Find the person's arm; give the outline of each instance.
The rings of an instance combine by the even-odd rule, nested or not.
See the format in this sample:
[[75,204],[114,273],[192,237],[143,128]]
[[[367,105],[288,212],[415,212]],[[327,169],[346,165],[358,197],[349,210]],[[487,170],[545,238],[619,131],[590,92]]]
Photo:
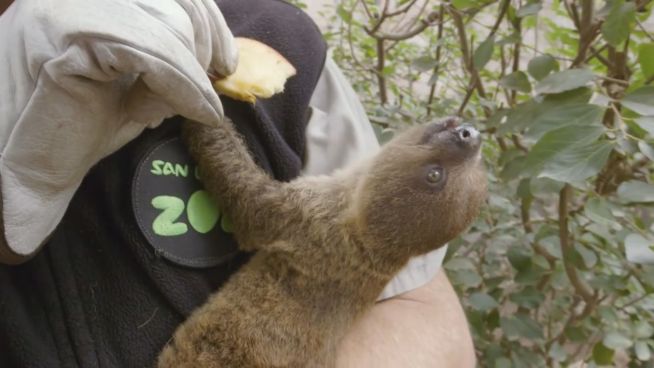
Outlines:
[[[443,270],[439,271],[445,247],[413,260],[392,281],[380,296],[381,300],[360,320],[352,328],[340,347],[338,358],[338,368],[447,367],[472,367],[475,363],[475,354],[465,315],[457,297]],[[355,93],[334,62],[328,59],[311,103],[313,111],[307,130],[307,158],[304,170],[304,175],[326,174],[355,160],[377,153],[378,144],[364,110]]]
[[423,286],[378,303],[375,307],[354,325],[340,346],[337,362],[337,368],[390,368],[405,367],[426,368],[430,367],[455,368],[474,367],[476,362],[475,353],[466,318],[458,298],[445,273],[442,269],[430,282]]

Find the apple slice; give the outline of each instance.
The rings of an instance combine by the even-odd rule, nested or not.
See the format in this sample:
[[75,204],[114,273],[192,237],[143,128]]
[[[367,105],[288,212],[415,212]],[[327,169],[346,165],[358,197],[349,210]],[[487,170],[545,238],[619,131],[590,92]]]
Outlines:
[[227,77],[216,80],[213,85],[217,92],[233,98],[254,104],[257,98],[268,98],[284,90],[285,83],[288,78],[296,74],[296,69],[280,54],[272,48],[256,40],[240,37],[235,39],[239,53],[239,61],[235,72]]

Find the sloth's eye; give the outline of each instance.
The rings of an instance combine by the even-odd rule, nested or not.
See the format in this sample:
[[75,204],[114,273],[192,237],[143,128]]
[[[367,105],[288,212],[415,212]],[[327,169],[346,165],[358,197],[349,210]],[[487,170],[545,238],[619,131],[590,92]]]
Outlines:
[[426,175],[426,180],[431,184],[438,184],[442,181],[444,177],[444,173],[442,168],[438,167],[434,167],[429,169]]

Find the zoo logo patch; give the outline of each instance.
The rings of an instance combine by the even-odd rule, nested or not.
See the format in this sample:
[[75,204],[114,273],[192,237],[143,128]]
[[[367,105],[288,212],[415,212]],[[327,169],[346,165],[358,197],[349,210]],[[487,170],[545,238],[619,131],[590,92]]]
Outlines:
[[237,251],[237,245],[231,234],[231,224],[229,220],[214,203],[202,186],[199,170],[187,151],[180,138],[173,138],[157,145],[141,159],[132,182],[132,206],[138,226],[156,253],[176,264],[196,268],[205,268],[215,266],[231,258]]

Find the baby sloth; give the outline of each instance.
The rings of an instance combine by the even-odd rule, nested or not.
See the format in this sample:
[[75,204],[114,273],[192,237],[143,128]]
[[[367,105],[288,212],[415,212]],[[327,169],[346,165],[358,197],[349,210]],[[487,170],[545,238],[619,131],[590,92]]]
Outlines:
[[158,365],[163,368],[208,367],[236,368],[303,367],[330,367],[334,365],[336,348],[349,327],[373,305],[385,286],[410,258],[439,248],[459,234],[473,221],[486,197],[486,179],[480,156],[480,134],[472,126],[459,124],[453,117],[440,122],[411,128],[388,143],[372,158],[329,176],[302,177],[287,183],[275,181],[255,164],[242,140],[228,120],[215,129],[189,122],[184,125],[184,138],[203,175],[203,183],[232,220],[235,236],[242,250],[258,251],[225,285],[179,327],[170,343],[160,355]]

